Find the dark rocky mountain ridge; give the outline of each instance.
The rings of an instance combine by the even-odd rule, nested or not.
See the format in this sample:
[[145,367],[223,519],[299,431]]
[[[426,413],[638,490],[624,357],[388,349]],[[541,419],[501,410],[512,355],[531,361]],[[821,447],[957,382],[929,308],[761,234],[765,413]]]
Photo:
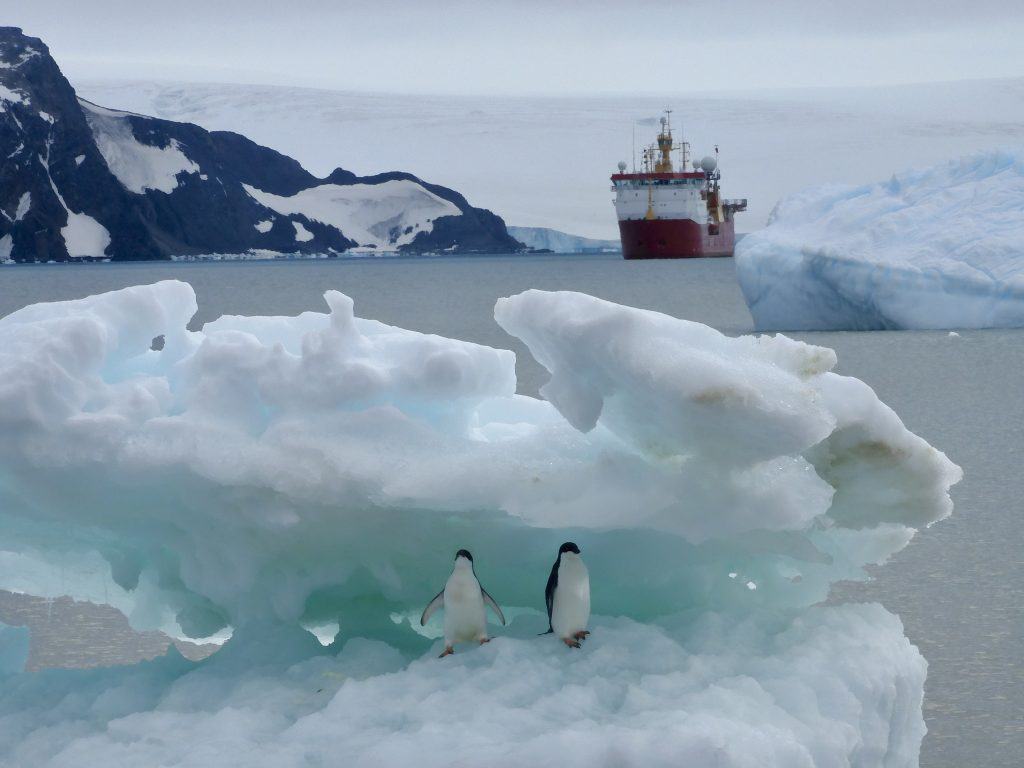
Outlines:
[[399,171],[362,177],[339,168],[324,179],[316,178],[293,159],[232,132],[206,130],[197,125],[107,109],[78,98],[44,44],[14,27],[0,27],[0,261],[59,261],[84,258],[123,260],[165,259],[174,256],[255,251],[291,253],[340,253],[348,250],[422,252],[510,252],[524,249],[507,231],[502,219],[489,211],[471,206],[460,193]]

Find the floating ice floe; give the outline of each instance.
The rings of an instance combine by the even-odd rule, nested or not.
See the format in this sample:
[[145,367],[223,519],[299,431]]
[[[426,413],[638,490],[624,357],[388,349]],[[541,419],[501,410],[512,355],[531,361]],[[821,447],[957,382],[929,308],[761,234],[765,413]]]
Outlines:
[[765,229],[747,236],[736,246],[736,270],[748,305],[758,329],[844,330],[1024,327],[1024,156],[1018,151],[977,153],[936,167],[894,175],[889,181],[865,186],[828,185],[793,195],[779,202]]
[[[947,515],[959,468],[906,428],[863,382],[833,374],[834,352],[779,336],[730,338],[702,325],[577,294],[530,291],[498,302],[494,315],[552,374],[539,399],[517,395],[513,353],[357,319],[350,298],[328,291],[328,312],[286,317],[223,317],[194,332],[186,329],[197,303],[189,285],[169,280],[76,301],[30,306],[0,320],[0,586],[95,600],[101,589],[136,625],[199,638],[233,628],[223,651],[198,664],[170,655],[135,667],[10,676],[0,697],[0,763],[54,766],[97,764],[391,765],[615,765],[914,766],[924,732],[921,706],[926,665],[896,618],[877,605],[817,606],[836,579],[864,578],[864,565],[883,562],[929,524]],[[413,624],[463,545],[474,553],[478,574],[512,619],[491,644],[439,662]],[[543,589],[552,556],[568,537],[580,544],[592,576],[594,634],[579,653],[544,638]],[[338,638],[327,648],[302,627],[335,625]]]

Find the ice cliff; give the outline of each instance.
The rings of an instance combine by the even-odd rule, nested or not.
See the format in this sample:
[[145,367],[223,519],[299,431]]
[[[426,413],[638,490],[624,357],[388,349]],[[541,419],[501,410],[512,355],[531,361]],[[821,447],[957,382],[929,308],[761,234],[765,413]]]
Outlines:
[[[194,332],[186,329],[197,303],[188,284],[168,281],[74,301],[30,306],[0,320],[0,587],[95,596],[96,580],[139,628],[160,627],[192,638],[233,631],[223,651],[197,664],[176,655],[113,670],[9,674],[0,693],[0,765],[329,765],[524,765],[914,766],[924,730],[921,707],[926,666],[896,618],[877,605],[820,606],[834,580],[856,578],[906,545],[917,530],[949,514],[958,467],[906,428],[863,382],[833,374],[834,352],[779,336],[730,338],[702,325],[577,294],[531,291],[498,301],[494,317],[552,373],[540,399],[517,395],[513,353],[360,320],[346,295],[326,292],[327,312],[288,317],[223,317]],[[479,574],[512,621],[491,645],[438,662],[414,620],[443,582],[455,548],[472,549]],[[543,588],[554,551],[569,536],[580,544],[593,576],[594,636],[575,654],[544,637]],[[325,648],[302,627],[340,626],[334,645]]]
[[778,204],[766,228],[743,239],[736,248],[736,270],[746,300],[758,329],[842,330],[1024,327],[1024,157],[1019,150],[976,154],[935,167],[893,175],[889,181],[863,186],[829,185],[789,196]]

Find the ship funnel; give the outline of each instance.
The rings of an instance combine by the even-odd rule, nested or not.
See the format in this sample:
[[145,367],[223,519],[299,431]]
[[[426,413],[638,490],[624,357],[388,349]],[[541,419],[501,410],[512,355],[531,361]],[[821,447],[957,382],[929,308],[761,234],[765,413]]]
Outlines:
[[712,173],[717,167],[717,160],[709,155],[702,158],[700,162],[700,166],[703,171],[707,173]]

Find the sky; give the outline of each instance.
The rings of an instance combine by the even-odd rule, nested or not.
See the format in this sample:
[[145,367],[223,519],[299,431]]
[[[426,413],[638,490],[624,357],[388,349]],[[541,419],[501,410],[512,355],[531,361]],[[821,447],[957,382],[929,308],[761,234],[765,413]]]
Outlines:
[[431,2],[427,0],[295,0],[291,2],[252,0],[5,0],[0,7],[0,23],[17,26],[45,40],[70,80],[125,78],[311,86],[345,90],[432,94],[640,94],[826,86],[862,86],[1019,76],[1024,74],[1024,4],[1021,0],[858,0],[691,0],[552,0]]

